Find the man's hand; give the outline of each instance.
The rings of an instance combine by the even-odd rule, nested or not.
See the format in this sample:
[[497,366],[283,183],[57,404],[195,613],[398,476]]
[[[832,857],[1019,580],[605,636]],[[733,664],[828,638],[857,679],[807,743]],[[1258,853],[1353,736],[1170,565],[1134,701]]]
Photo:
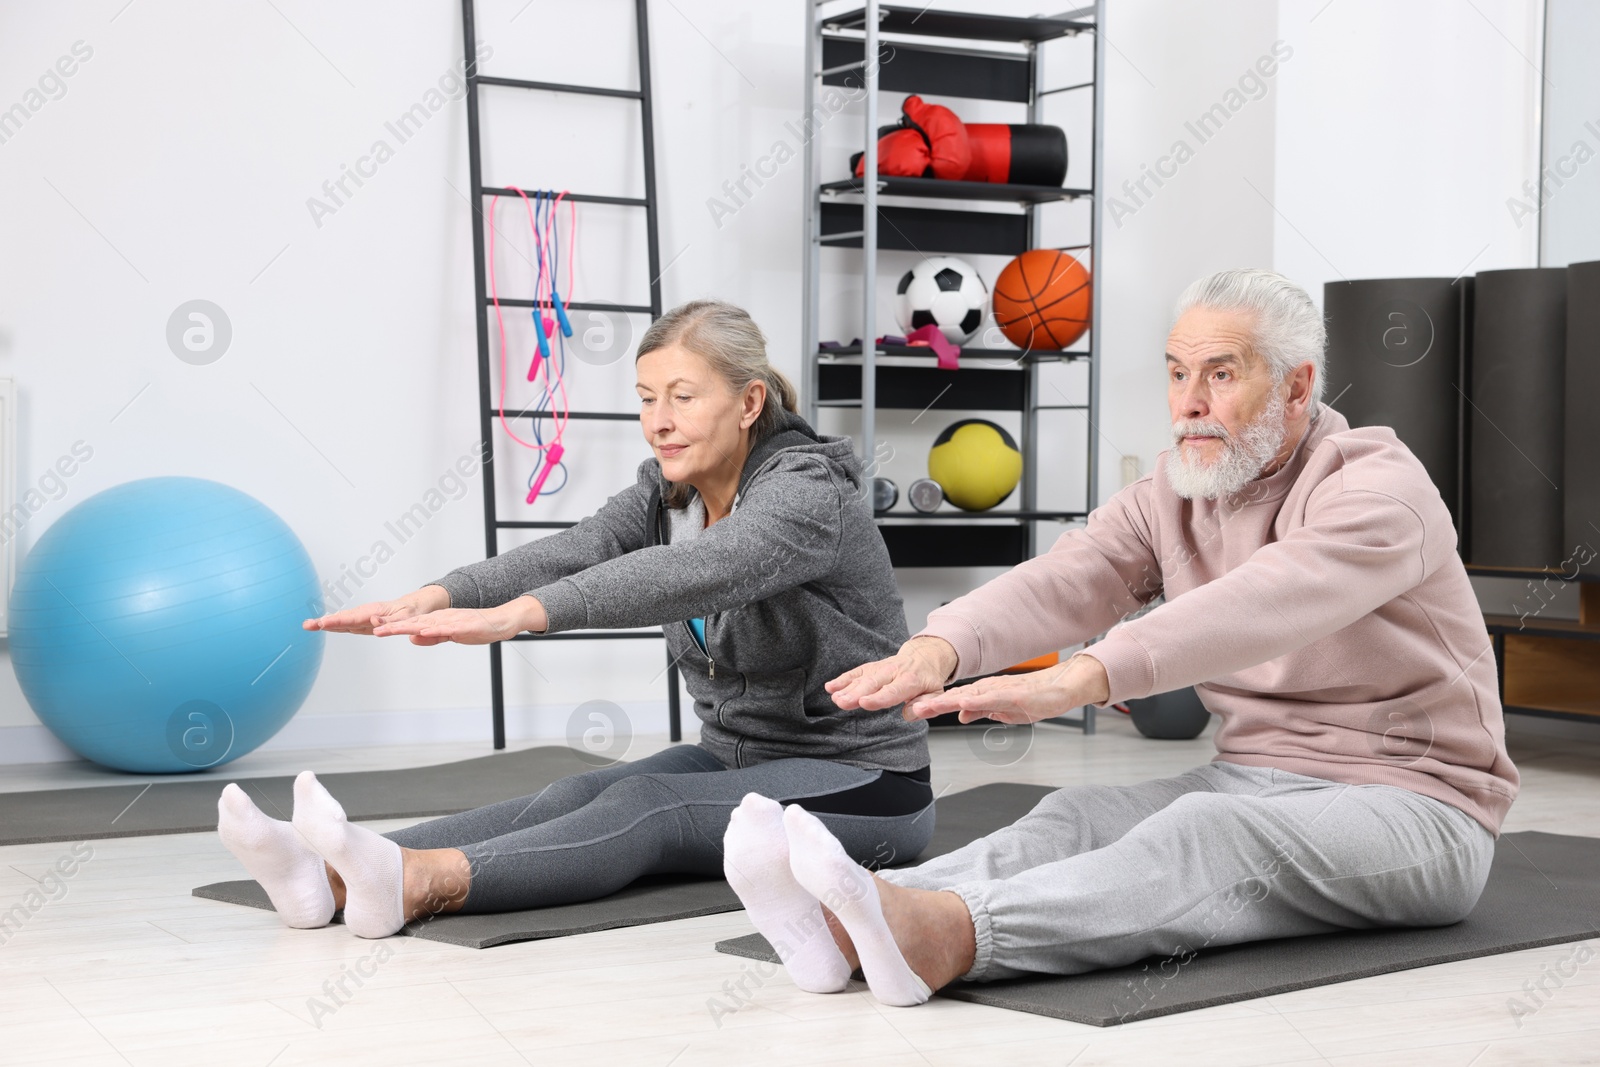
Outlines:
[[[836,705],[843,709],[881,710],[929,693],[938,693],[958,664],[958,655],[953,647],[942,638],[925,635],[908,640],[896,655],[856,667],[825,683]],[[913,717],[903,713],[908,721]]]
[[393,600],[373,602],[302,621],[303,629],[371,635],[374,627],[447,608],[450,602],[449,593],[440,586],[430,585]]
[[1108,680],[1103,665],[1091,656],[1080,654],[1054,667],[1018,675],[996,675],[942,692],[934,692],[914,698],[906,705],[905,716],[908,720],[923,719],[950,712],[959,712],[959,722],[966,723],[983,717],[1009,724],[1029,723],[1059,716],[1083,705],[1104,703],[1109,697]]
[[444,609],[393,621],[374,628],[371,632],[376,636],[410,635],[412,643],[418,645],[435,645],[446,641],[464,644],[478,645],[508,639],[524,630],[543,631],[549,625],[544,610],[535,598],[524,596],[498,607],[483,609]]

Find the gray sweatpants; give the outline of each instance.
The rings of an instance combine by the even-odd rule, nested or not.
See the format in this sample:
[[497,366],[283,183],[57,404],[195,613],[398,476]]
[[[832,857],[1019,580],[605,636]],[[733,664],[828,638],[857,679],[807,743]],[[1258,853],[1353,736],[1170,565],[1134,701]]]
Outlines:
[[[1490,831],[1459,809],[1409,790],[1385,785],[1348,785],[1289,772],[1216,761],[1173,777],[1127,786],[1075,786],[1054,791],[1019,821],[958,850],[914,867],[878,872],[893,885],[955,892],[966,902],[974,925],[977,957],[964,979],[989,980],[1033,973],[1072,974],[1165,955],[1159,973],[1173,972],[1203,948],[1349,928],[1449,925],[1469,914],[1486,882],[1495,845]],[[1129,1011],[1140,1010],[1140,997],[1129,996]]]

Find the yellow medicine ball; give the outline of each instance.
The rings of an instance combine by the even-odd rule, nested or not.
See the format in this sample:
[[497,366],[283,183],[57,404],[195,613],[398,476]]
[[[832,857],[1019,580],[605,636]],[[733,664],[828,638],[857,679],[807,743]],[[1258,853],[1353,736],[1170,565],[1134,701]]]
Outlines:
[[928,474],[942,488],[945,498],[959,508],[969,511],[987,510],[1005,500],[1019,483],[1022,467],[1022,457],[1014,441],[1002,427],[984,419],[968,419],[953,423],[940,434],[929,453]]

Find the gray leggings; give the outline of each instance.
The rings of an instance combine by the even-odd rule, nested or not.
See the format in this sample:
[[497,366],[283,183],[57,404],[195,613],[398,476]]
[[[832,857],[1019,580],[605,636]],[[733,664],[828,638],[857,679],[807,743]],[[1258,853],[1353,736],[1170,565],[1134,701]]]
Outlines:
[[1199,949],[1257,940],[1353,928],[1448,925],[1468,915],[1484,888],[1494,850],[1493,834],[1461,810],[1409,790],[1385,785],[1348,785],[1279,770],[1216,761],[1176,776],[1128,786],[1076,786],[1053,791],[1015,824],[919,866],[878,873],[895,885],[956,892],[966,902],[975,927],[977,958],[964,978],[987,980],[1033,973],[1073,974],[1164,955],[1164,961],[1124,997],[1127,1014],[1139,1012]]
[[841,841],[854,860],[872,867],[915,858],[927,845],[935,825],[931,788],[902,776],[823,760],[793,758],[729,770],[703,748],[685,743],[644,758],[558,779],[539,793],[432,820],[382,835],[409,849],[457,848],[470,860],[471,882],[462,912],[485,913],[534,908],[594,899],[617,891],[641,876],[655,874],[722,875],[722,841],[732,809],[750,792],[810,809]]

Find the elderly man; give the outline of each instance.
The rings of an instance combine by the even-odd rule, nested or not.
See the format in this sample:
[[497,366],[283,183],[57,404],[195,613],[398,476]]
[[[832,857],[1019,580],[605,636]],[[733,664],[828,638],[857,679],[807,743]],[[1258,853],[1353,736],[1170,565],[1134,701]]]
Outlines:
[[[1164,975],[1205,947],[1355,927],[1449,925],[1470,912],[1486,880],[1498,831],[1520,781],[1507,755],[1491,644],[1441,497],[1415,456],[1386,427],[1355,428],[1322,401],[1324,323],[1305,292],[1278,274],[1236,269],[1198,280],[1181,296],[1166,352],[1173,445],[1148,476],[1121,490],[1045,553],[936,611],[895,656],[858,667],[827,684],[840,708],[870,711],[903,704],[907,719],[947,713],[1017,724],[1193,685],[1219,719],[1214,760],[1177,776],[1126,786],[1070,786],[1050,794],[1017,823],[917,867],[870,874],[852,863],[819,823],[796,806],[782,812],[782,834],[728,852],[728,864],[765,864],[764,892],[746,905],[803,989],[838,990],[856,965],[886,1004],[916,1004],[953,979],[987,980],[1033,973],[1071,974],[1162,955]],[[1056,668],[943,689],[949,680],[980,675],[1106,634]],[[1118,623],[1161,593],[1165,604]],[[761,812],[739,812],[747,827]]]

